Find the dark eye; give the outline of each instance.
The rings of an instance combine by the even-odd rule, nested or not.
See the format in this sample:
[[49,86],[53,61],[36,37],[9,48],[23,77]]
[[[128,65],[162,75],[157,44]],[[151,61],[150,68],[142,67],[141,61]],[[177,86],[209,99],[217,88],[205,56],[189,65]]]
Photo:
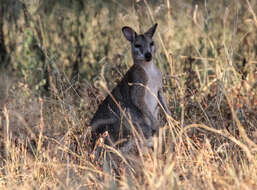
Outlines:
[[154,42],[152,42],[151,41],[150,46],[153,46],[154,44]]
[[135,44],[136,49],[137,48],[141,48],[141,45],[139,44]]

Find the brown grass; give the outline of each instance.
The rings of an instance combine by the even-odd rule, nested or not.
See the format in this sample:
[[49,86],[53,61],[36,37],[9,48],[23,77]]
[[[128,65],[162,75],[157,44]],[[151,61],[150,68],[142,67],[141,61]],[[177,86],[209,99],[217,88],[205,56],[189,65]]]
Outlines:
[[[58,33],[57,26],[57,16],[67,16],[67,23],[75,19],[74,13],[69,11],[64,14],[54,13],[45,20],[33,13],[33,6],[28,9],[31,22],[26,27],[22,16],[17,25],[24,31],[31,31],[47,61],[52,74],[50,94],[43,96],[39,92],[44,82],[40,80],[33,85],[29,77],[40,76],[30,70],[27,64],[37,60],[37,55],[32,48],[27,56],[23,52],[29,40],[30,33],[23,33],[23,43],[20,31],[12,30],[6,25],[5,32],[7,46],[16,41],[14,50],[8,49],[14,69],[23,68],[23,79],[13,74],[8,77],[0,74],[0,143],[1,147],[0,162],[0,189],[151,189],[257,189],[257,77],[256,36],[257,32],[256,21],[256,2],[246,0],[246,5],[239,1],[227,2],[203,2],[189,4],[183,1],[168,1],[154,4],[147,1],[137,1],[131,6],[114,1],[110,5],[118,7],[115,14],[111,12],[111,8],[101,7],[93,18],[88,11],[88,20],[84,21],[83,13],[78,17],[82,25],[71,25],[87,37],[78,40],[83,48],[80,69],[82,79],[75,84],[69,79],[71,66],[77,55],[72,26]],[[145,29],[155,22],[160,23],[155,37],[158,48],[155,61],[163,74],[164,90],[173,116],[167,118],[168,122],[164,122],[165,115],[161,115],[163,125],[158,136],[153,137],[153,148],[144,147],[136,133],[134,150],[129,154],[124,154],[118,149],[101,144],[103,151],[100,157],[92,158],[90,143],[91,136],[88,124],[98,105],[126,71],[131,64],[131,57],[128,45],[121,36],[120,28],[124,25],[130,25],[139,31]],[[112,163],[107,156],[111,151]],[[115,20],[108,20],[112,15]],[[85,8],[84,12],[90,9]],[[20,41],[23,45],[19,46]]]

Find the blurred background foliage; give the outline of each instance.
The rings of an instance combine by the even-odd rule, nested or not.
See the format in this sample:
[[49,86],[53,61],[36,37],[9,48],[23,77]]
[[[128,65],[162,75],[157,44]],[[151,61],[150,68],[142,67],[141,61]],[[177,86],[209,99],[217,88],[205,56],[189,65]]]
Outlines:
[[[12,80],[20,82],[27,87],[26,96],[34,95],[41,96],[57,96],[62,99],[72,94],[82,98],[75,98],[79,105],[90,106],[92,99],[88,96],[93,96],[97,100],[92,108],[92,112],[107,92],[99,88],[99,82],[104,78],[110,89],[120,80],[132,63],[129,44],[122,35],[121,28],[125,25],[129,25],[139,32],[143,32],[157,21],[159,25],[155,39],[157,47],[156,62],[164,75],[165,92],[178,98],[186,88],[196,88],[201,92],[206,93],[210,92],[209,86],[213,83],[222,81],[222,87],[238,86],[242,78],[247,79],[249,89],[255,90],[256,70],[257,39],[256,24],[253,16],[246,1],[238,1],[220,0],[211,2],[206,0],[176,1],[161,0],[155,1],[138,0],[134,1],[127,0],[123,1],[109,0],[105,1],[97,0],[59,0],[55,1],[47,0],[1,0],[0,13],[0,60],[1,73],[6,73]],[[257,2],[253,0],[249,3],[256,13]],[[182,105],[173,105],[174,109],[180,114]],[[7,90],[1,93],[8,94]]]
[[[229,52],[233,51],[234,64],[240,63],[243,59],[252,60],[256,59],[256,27],[248,20],[251,16],[246,3],[236,1],[222,0],[211,2],[201,0],[181,1],[133,1],[121,1],[109,0],[105,1],[63,0],[54,1],[48,0],[1,0],[1,21],[0,26],[1,38],[1,67],[10,71],[36,90],[44,91],[48,89],[51,82],[49,78],[63,71],[71,81],[76,78],[77,74],[83,79],[91,81],[98,75],[101,68],[106,63],[112,67],[116,67],[115,63],[127,69],[131,65],[128,44],[121,34],[121,27],[128,24],[141,32],[155,22],[159,23],[158,32],[156,39],[159,45],[157,56],[159,66],[164,73],[169,70],[173,74],[181,68],[181,56],[192,56],[213,58],[217,60],[222,59],[223,48],[227,46]],[[204,62],[199,58],[197,65],[204,67],[203,82],[205,82],[207,72],[212,73],[206,68],[214,62]],[[168,68],[171,59],[173,55],[173,71]],[[256,8],[256,1],[252,1],[252,7]],[[217,61],[216,64],[226,64],[222,61]]]

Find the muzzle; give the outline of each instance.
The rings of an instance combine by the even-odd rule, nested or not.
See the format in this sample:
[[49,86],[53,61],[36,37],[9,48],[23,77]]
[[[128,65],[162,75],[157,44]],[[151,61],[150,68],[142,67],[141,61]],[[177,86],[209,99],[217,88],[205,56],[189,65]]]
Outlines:
[[150,52],[146,52],[144,56],[145,60],[148,62],[152,60],[152,54]]

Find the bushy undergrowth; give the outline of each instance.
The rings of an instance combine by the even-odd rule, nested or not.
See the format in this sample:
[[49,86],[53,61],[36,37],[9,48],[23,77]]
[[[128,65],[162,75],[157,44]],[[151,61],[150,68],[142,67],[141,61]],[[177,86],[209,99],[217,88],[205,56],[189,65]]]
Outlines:
[[[13,9],[23,8],[19,16],[8,13],[4,27],[4,37],[10,60],[8,67],[0,72],[0,154],[0,189],[257,189],[257,36],[256,1],[231,1],[221,0],[219,1],[136,1],[105,1],[57,1],[53,3],[49,1],[30,1],[34,3],[17,1]],[[140,32],[145,30],[155,22],[159,23],[155,39],[157,47],[155,62],[163,74],[164,90],[172,117],[160,115],[163,125],[158,136],[153,137],[153,148],[144,147],[141,143],[141,137],[135,136],[136,142],[135,150],[128,154],[123,154],[117,149],[104,145],[102,154],[95,158],[92,153],[90,128],[88,124],[99,104],[107,94],[106,87],[112,89],[132,64],[129,45],[122,35],[121,26],[128,25]],[[108,156],[110,151],[112,156],[111,163]]]

